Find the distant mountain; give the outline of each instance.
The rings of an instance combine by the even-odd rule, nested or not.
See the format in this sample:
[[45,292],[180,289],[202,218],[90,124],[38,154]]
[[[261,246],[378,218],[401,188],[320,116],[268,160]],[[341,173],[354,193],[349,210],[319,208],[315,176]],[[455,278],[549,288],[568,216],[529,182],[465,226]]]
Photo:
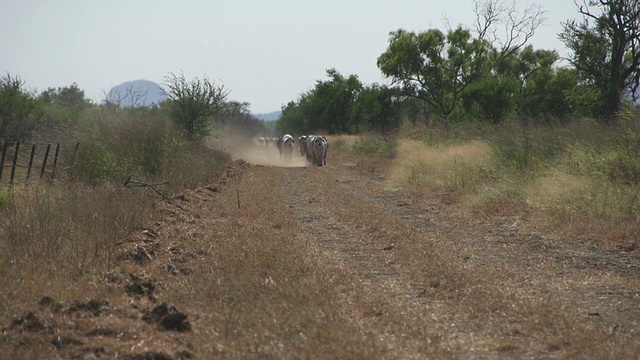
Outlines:
[[157,105],[167,98],[160,85],[152,81],[146,80],[136,80],[134,81],[128,81],[114,87],[108,92],[106,100],[110,102],[119,104],[122,107],[136,107]]
[[260,120],[267,121],[273,121],[278,120],[282,112],[280,111],[275,111],[267,113],[251,114],[255,117]]

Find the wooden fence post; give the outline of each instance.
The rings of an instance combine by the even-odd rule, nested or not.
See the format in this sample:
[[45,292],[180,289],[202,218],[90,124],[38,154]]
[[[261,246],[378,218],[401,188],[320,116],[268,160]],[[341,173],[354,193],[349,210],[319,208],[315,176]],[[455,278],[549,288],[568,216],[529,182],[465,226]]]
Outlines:
[[41,177],[45,174],[44,173],[46,166],[47,160],[51,145],[49,144],[47,144],[47,148],[46,148],[44,157],[41,169],[40,177]]
[[56,146],[54,157],[54,160],[52,168],[51,179],[55,178],[54,177],[55,172],[57,163],[60,146],[59,142]]
[[13,184],[15,173],[16,168],[17,164],[18,155],[19,153],[20,141],[17,141],[15,145],[14,155],[13,159],[13,163],[12,165],[10,179],[9,183],[12,184]]
[[31,150],[30,158],[28,166],[26,179],[28,183],[29,180],[32,167],[35,154],[36,146],[36,144],[33,144]]

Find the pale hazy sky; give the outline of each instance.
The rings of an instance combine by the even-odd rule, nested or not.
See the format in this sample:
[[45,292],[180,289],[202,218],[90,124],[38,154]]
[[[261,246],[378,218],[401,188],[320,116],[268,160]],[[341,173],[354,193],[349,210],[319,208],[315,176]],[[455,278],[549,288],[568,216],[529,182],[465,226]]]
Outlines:
[[[162,83],[170,72],[178,74],[183,72],[187,80],[206,77],[230,90],[229,100],[249,102],[252,113],[272,112],[314,87],[317,80],[326,80],[326,69],[334,68],[346,77],[355,73],[364,84],[387,83],[376,66],[377,57],[386,50],[390,32],[399,29],[418,32],[433,28],[448,29],[446,19],[453,28],[459,24],[472,28],[475,20],[473,0],[331,0],[315,1],[293,0],[125,0],[0,0],[0,75],[20,76],[29,90],[40,92],[50,87],[62,87],[77,83],[89,98],[99,103],[111,87],[126,81],[144,79]],[[557,37],[563,21],[580,17],[572,0],[517,0],[518,6],[523,7],[527,4],[541,5],[547,19],[530,42],[536,49],[556,49],[562,56],[568,53]]]

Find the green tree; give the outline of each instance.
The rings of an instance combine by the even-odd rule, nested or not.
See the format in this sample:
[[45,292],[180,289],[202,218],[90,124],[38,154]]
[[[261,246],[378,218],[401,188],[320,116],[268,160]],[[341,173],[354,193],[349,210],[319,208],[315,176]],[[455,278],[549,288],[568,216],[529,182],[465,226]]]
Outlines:
[[172,120],[178,127],[184,131],[186,138],[192,141],[200,141],[211,134],[213,124],[215,117],[225,106],[225,100],[229,93],[222,85],[218,86],[212,81],[205,77],[201,80],[196,78],[189,82],[185,78],[183,74],[179,76],[172,73],[165,77],[165,81],[167,100],[166,108]]
[[362,130],[363,125],[361,120],[354,111],[355,104],[364,86],[355,74],[345,77],[334,69],[327,69],[328,81],[317,81],[314,88],[301,96],[297,102],[291,102],[283,108],[283,112],[276,127],[280,132],[307,133],[322,131],[328,133],[356,133]]
[[42,116],[42,113],[33,95],[24,89],[24,83],[18,76],[14,77],[8,74],[0,78],[0,141],[10,142],[28,140],[36,129]]
[[625,92],[638,82],[640,67],[640,0],[584,0],[581,5],[576,4],[584,20],[580,23],[570,20],[563,23],[563,31],[559,34],[560,38],[573,53],[569,59],[570,63],[579,71],[582,82],[586,85],[592,85],[598,89],[603,104],[602,108],[605,121],[610,123],[619,115],[625,96]]
[[83,90],[79,89],[78,85],[74,83],[70,86],[66,87],[50,88],[40,93],[37,100],[44,105],[44,122],[49,125],[56,125],[70,121],[77,122],[80,118],[83,111],[93,105],[92,101],[86,98]]
[[578,83],[578,79],[577,72],[573,69],[565,67],[551,68],[549,73],[545,71],[535,75],[532,79],[531,86],[536,88],[527,99],[528,111],[533,114],[546,115],[561,119],[567,117],[573,113],[573,110],[568,93],[577,87]]
[[310,98],[308,115],[314,114],[310,118],[314,122],[310,125],[316,129],[321,129],[329,133],[358,133],[360,124],[359,119],[355,117],[351,110],[363,88],[363,84],[359,80],[357,75],[351,75],[346,78],[334,69],[327,69],[327,75],[330,79],[327,81],[318,81],[314,90],[313,89],[314,96]]
[[308,101],[309,93],[301,95],[299,101],[291,101],[281,109],[282,112],[279,118],[275,123],[275,131],[282,134],[286,133],[297,134],[309,134],[316,130],[311,127],[309,119],[306,116],[304,109],[304,104]]
[[359,119],[359,122],[366,125],[367,130],[372,130],[385,133],[395,130],[400,126],[402,118],[402,112],[403,98],[397,89],[388,87],[383,85],[373,84],[363,88],[358,97],[352,110],[352,116]]
[[[484,0],[475,2],[476,28],[477,37],[472,36],[471,31],[459,26],[454,30],[449,30],[446,34],[436,28],[419,33],[409,32],[401,29],[391,33],[387,50],[378,59],[378,66],[384,75],[391,78],[394,85],[399,85],[406,95],[422,100],[430,106],[429,112],[433,112],[448,121],[454,112],[458,115],[460,101],[470,85],[482,81],[495,82],[499,80],[490,78],[494,69],[510,59],[527,43],[543,20],[540,6],[529,6],[520,11],[514,1],[510,4],[503,0]],[[483,98],[484,107],[510,106],[509,102],[504,102],[509,82],[499,81],[504,87],[494,92],[495,99],[487,97]],[[506,38],[502,38],[497,34],[506,34]],[[497,114],[493,117],[499,117],[503,115]],[[478,88],[484,86],[479,83]]]
[[473,39],[469,30],[459,27],[455,30],[449,31],[446,35],[438,29],[432,29],[419,33],[409,32],[401,29],[391,33],[387,50],[378,58],[377,64],[384,75],[391,78],[393,84],[399,85],[405,94],[425,101],[439,115],[447,121],[455,109],[465,88],[482,77],[487,71],[489,50],[486,42],[479,39]]
[[544,50],[535,50],[529,45],[514,54],[509,61],[505,61],[497,67],[497,74],[517,79],[519,86],[517,94],[518,103],[517,108],[518,113],[526,117],[544,117],[548,115],[556,117],[568,116],[570,108],[564,92],[573,89],[577,84],[577,79],[571,75],[575,73],[566,69],[555,67],[559,57],[556,51]]
[[496,63],[492,71],[468,87],[462,97],[466,116],[480,117],[498,123],[511,113],[515,112],[525,118],[547,118],[547,116],[560,117],[567,116],[571,110],[565,92],[574,88],[577,83],[577,79],[567,75],[575,73],[562,68],[556,68],[555,64],[559,58],[558,54],[554,51],[544,50],[534,50],[532,46],[528,45],[519,50],[514,51]]
[[462,95],[465,113],[475,118],[487,119],[493,123],[499,123],[504,120],[507,115],[516,109],[517,103],[514,98],[518,93],[519,84],[515,78],[507,76],[498,76],[493,74],[489,74],[480,80],[470,84]]
[[55,105],[72,108],[82,109],[92,105],[92,101],[86,98],[84,91],[80,89],[76,83],[74,83],[67,87],[49,88],[41,93],[37,99],[48,105]]

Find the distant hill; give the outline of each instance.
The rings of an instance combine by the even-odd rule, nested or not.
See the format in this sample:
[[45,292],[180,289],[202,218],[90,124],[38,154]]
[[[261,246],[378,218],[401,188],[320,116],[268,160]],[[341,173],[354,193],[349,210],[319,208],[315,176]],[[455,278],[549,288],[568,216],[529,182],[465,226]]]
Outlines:
[[273,121],[278,120],[282,112],[280,111],[275,111],[267,113],[251,114],[255,117],[260,120],[267,121]]
[[136,107],[157,105],[167,98],[160,85],[152,81],[146,80],[136,80],[134,81],[128,81],[114,87],[108,92],[106,100],[110,102],[119,104],[122,107]]

